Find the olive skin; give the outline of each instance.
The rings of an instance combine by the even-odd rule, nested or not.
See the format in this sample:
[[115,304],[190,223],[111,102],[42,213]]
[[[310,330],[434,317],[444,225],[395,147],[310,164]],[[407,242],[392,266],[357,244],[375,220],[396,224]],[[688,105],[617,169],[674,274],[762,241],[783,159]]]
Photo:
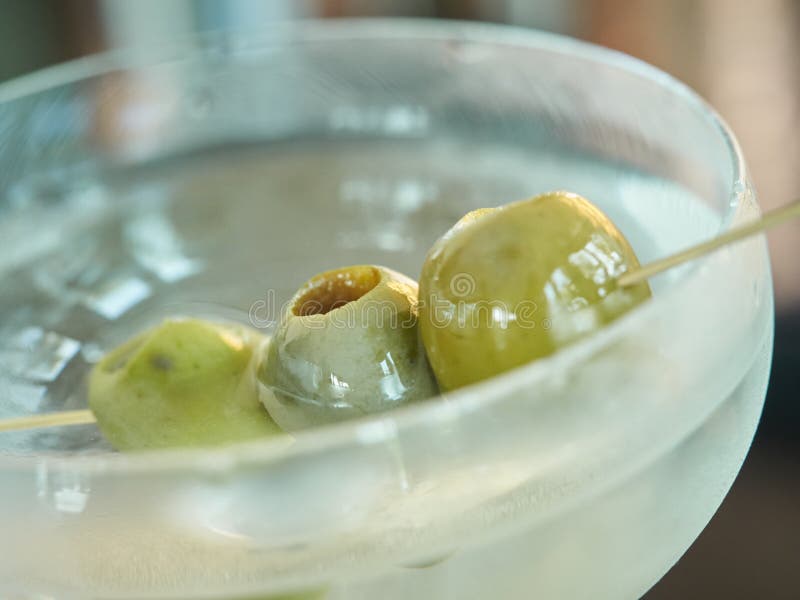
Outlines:
[[263,343],[261,336],[243,327],[225,327],[194,319],[166,321],[156,327],[137,336],[110,352],[94,367],[89,380],[89,405],[103,434],[116,449],[128,451],[175,447],[211,446],[275,435],[282,433],[261,405],[255,378],[257,351]]
[[357,265],[325,272],[315,276],[300,288],[288,305],[259,370],[259,380],[262,384],[262,401],[275,422],[287,432],[384,411],[397,406],[436,395],[438,390],[419,337],[417,307],[418,284],[405,276],[385,267],[370,265]]
[[568,192],[553,192],[493,209],[481,209],[468,214],[434,244],[426,257],[420,279],[420,329],[427,356],[443,392],[475,383],[556,352],[560,348],[594,332],[652,296],[647,282],[621,289],[616,283],[617,276],[640,265],[630,245],[613,223],[587,199]]

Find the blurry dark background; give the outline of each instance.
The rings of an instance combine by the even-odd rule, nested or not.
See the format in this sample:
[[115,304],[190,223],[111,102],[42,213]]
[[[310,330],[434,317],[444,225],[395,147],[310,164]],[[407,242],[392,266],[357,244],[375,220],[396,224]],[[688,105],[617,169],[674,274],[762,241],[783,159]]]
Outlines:
[[[0,0],[0,81],[43,67],[111,47],[159,42],[193,30],[250,29],[271,21],[318,16],[413,16],[494,21],[561,32],[627,52],[664,69],[693,86],[716,107],[733,128],[745,150],[762,206],[767,209],[797,197],[800,185],[800,0],[241,0]],[[652,600],[683,598],[800,599],[800,404],[797,397],[800,380],[800,225],[794,222],[770,234],[777,304],[777,324],[774,365],[765,411],[751,452],[731,492],[707,529],[683,558],[645,598]]]

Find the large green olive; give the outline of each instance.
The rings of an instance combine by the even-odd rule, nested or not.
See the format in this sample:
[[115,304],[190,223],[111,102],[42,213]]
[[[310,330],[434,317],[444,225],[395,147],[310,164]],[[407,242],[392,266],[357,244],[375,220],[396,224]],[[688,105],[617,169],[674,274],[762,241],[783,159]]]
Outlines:
[[618,275],[639,265],[630,244],[608,218],[585,198],[566,192],[553,192],[493,209],[482,209],[469,214],[437,241],[426,257],[420,280],[420,330],[429,360],[442,390],[450,390],[474,383],[545,356],[607,324],[651,296],[647,282],[621,289],[615,282]]
[[214,445],[278,434],[280,430],[261,405],[255,379],[256,361],[263,340],[258,334],[242,327],[224,327],[198,320],[168,320],[130,340],[105,356],[92,371],[89,383],[89,404],[103,433],[113,446],[122,450]]
[[438,391],[418,335],[417,316],[417,283],[403,275],[384,267],[368,265],[358,265],[325,272],[310,279],[290,301],[260,369],[259,380],[264,384],[262,400],[273,419],[283,428],[290,431],[387,410],[396,406],[435,395]]

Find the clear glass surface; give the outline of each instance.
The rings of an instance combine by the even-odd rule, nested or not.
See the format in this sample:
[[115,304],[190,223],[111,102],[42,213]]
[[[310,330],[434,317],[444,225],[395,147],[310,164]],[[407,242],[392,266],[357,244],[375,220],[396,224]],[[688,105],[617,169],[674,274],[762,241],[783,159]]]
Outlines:
[[[294,25],[245,36],[200,36],[170,47],[107,55],[53,68],[0,87],[0,417],[85,407],[85,375],[103,351],[167,315],[184,314],[248,322],[269,332],[280,305],[313,273],[346,264],[379,263],[416,277],[430,244],[465,212],[559,188],[585,194],[612,217],[644,263],[759,215],[738,145],[714,112],[681,83],[635,59],[558,36],[486,25],[368,21]],[[654,280],[654,299],[599,333],[551,357],[443,398],[372,418],[301,433],[291,444],[270,440],[222,449],[120,455],[111,451],[93,425],[0,435],[0,595],[13,598],[226,598],[314,589],[330,600],[628,598],[643,594],[685,551],[716,510],[745,457],[761,410],[771,357],[773,308],[768,258],[763,239],[751,239]]]

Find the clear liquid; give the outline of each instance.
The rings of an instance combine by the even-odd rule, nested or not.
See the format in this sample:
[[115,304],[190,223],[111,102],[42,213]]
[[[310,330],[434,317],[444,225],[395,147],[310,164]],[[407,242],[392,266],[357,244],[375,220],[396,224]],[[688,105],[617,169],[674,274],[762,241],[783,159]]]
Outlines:
[[[179,314],[250,322],[266,329],[298,285],[315,272],[347,264],[380,263],[416,277],[430,244],[467,211],[562,188],[580,193],[602,207],[628,238],[643,263],[714,234],[720,221],[701,199],[676,184],[591,158],[536,149],[451,141],[307,141],[209,152],[107,174],[105,178],[42,195],[32,186],[25,200],[0,217],[0,239],[13,240],[13,252],[0,256],[5,285],[0,291],[0,390],[4,390],[0,417],[85,406],[84,376],[105,350],[164,317]],[[543,498],[502,506],[521,528],[518,535],[471,548],[457,548],[441,562],[424,569],[393,565],[369,575],[324,582],[329,600],[420,597],[479,600],[495,593],[513,599],[560,594],[578,567],[587,583],[568,585],[571,597],[616,597],[613,584],[598,592],[597,581],[606,581],[612,570],[619,590],[644,589],[652,583],[648,562],[633,570],[626,565],[646,554],[656,566],[674,559],[651,551],[657,534],[666,549],[684,547],[707,519],[738,468],[752,430],[737,423],[760,406],[760,392],[742,388],[696,436],[619,489],[540,529],[522,528]],[[30,532],[32,554],[38,538],[74,562],[62,582],[88,594],[134,596],[178,589],[217,591],[222,571],[238,589],[264,590],[259,573],[294,559],[291,546],[284,554],[259,554],[236,532],[239,521],[256,530],[260,511],[275,514],[253,490],[152,488],[177,504],[148,503],[107,524],[103,514],[132,501],[61,480],[53,501],[59,514],[85,513],[86,520],[66,521],[58,536]],[[50,452],[99,453],[112,451],[93,425],[0,435],[0,452],[18,454]],[[336,526],[335,507],[348,500],[332,498],[329,512],[299,506],[263,523],[269,541],[285,520],[317,518],[321,530]],[[459,474],[454,472],[439,491],[455,506],[470,502],[458,487]],[[486,489],[515,485],[525,474],[495,469]],[[650,518],[670,505],[685,526],[664,529]],[[719,473],[723,483],[694,480],[694,466],[708,464],[701,471]],[[609,530],[627,535],[615,554],[606,552]],[[369,481],[349,482],[341,492],[375,493]],[[684,476],[702,500],[682,501],[680,482]],[[767,357],[746,381],[761,389]],[[656,294],[679,276],[674,271],[654,282]],[[248,500],[233,512],[224,508],[227,497]],[[476,513],[481,527],[495,513]]]
[[[555,189],[566,189],[584,195],[606,212],[630,240],[642,263],[714,234],[719,222],[701,200],[676,184],[591,158],[534,149],[443,140],[423,144],[415,140],[309,140],[213,151],[108,174],[103,181],[83,182],[45,195],[31,186],[18,207],[11,207],[0,221],[0,235],[14,250],[0,261],[6,284],[0,292],[0,387],[8,392],[0,410],[1,417],[85,406],[84,378],[101,353],[139,330],[169,315],[189,315],[243,321],[268,331],[297,286],[315,272],[349,264],[380,263],[415,277],[432,242],[470,209],[501,204]],[[44,451],[93,452],[110,450],[94,426],[89,425],[0,435],[0,451],[26,454]],[[672,273],[654,282],[655,293],[678,275]]]

